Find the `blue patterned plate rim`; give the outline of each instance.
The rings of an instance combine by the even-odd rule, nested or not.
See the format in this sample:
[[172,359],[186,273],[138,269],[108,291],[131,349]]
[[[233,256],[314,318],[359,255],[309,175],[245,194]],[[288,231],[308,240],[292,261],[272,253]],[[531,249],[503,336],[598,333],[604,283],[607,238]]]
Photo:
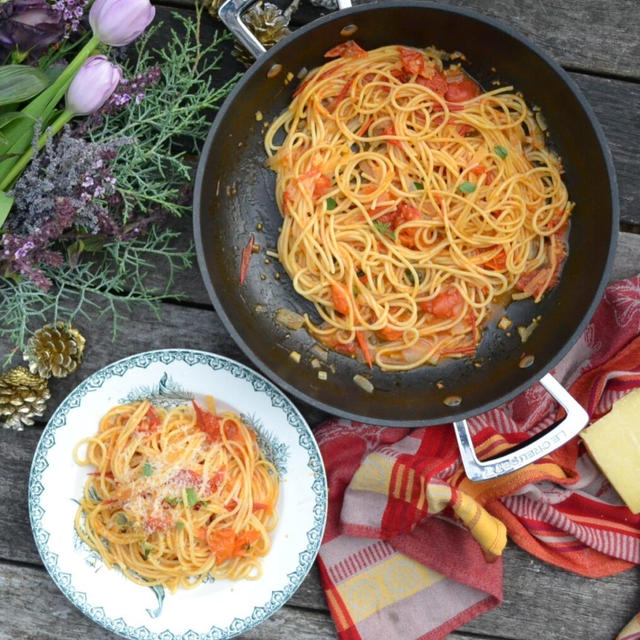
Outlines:
[[[28,489],[29,516],[36,547],[51,578],[71,603],[94,622],[123,637],[135,640],[224,640],[245,632],[264,621],[280,608],[294,593],[307,575],[318,553],[326,523],[328,494],[326,475],[317,443],[306,421],[289,398],[269,380],[249,367],[228,357],[194,349],[158,349],[131,355],[107,365],[89,376],[72,390],[55,410],[40,437],[31,465]],[[253,612],[243,619],[236,618],[225,628],[213,626],[203,633],[191,630],[175,633],[169,629],[153,631],[144,626],[133,627],[122,618],[111,619],[101,606],[94,606],[89,602],[86,594],[75,588],[72,574],[61,571],[58,565],[58,554],[48,547],[49,533],[41,523],[46,512],[39,503],[45,488],[41,481],[43,473],[48,467],[47,454],[55,445],[55,432],[66,425],[66,417],[70,410],[80,405],[83,398],[92,392],[97,391],[114,375],[121,376],[135,368],[146,368],[157,361],[167,365],[177,361],[190,365],[205,365],[215,370],[223,370],[236,378],[249,379],[256,393],[266,393],[270,399],[272,406],[285,412],[288,424],[298,433],[298,443],[309,457],[308,466],[314,474],[310,488],[314,495],[313,512],[313,525],[306,533],[307,544],[305,549],[299,551],[298,567],[287,575],[288,581],[281,589],[272,591],[269,601],[253,608]]]

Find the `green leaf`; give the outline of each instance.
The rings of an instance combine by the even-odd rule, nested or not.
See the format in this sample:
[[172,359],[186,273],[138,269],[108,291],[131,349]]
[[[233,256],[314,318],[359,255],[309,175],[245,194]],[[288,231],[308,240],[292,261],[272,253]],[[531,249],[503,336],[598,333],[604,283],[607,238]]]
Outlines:
[[177,527],[179,531],[182,531],[184,528],[184,522],[180,521],[179,520],[176,524]]
[[476,190],[477,186],[473,183],[466,181],[465,180],[458,188],[459,191],[463,193],[468,194],[473,192]]
[[334,198],[330,197],[326,199],[326,206],[328,211],[334,210],[337,206],[337,204]]
[[374,227],[378,230],[381,235],[386,235],[395,241],[395,234],[390,229],[390,223],[384,223],[377,221],[373,222]]
[[140,542],[140,547],[143,553],[145,561],[148,557],[150,553],[153,549],[154,548],[153,546],[143,542]]
[[28,118],[32,121],[34,119],[27,115],[20,112],[14,111],[8,111],[0,114],[0,128],[1,128],[13,121],[22,118]]
[[415,181],[414,180],[413,185],[416,190],[424,190],[424,185],[420,182]]
[[181,501],[181,498],[173,496],[169,497],[170,496],[166,496],[164,499],[167,503],[174,507],[178,505]]
[[198,501],[196,491],[192,488],[187,488],[186,491],[187,505],[190,507],[194,507],[197,502]]
[[119,513],[117,516],[116,520],[118,525],[121,526],[126,526],[130,524],[130,522],[124,513]]
[[88,491],[90,497],[92,501],[99,502],[103,501],[102,500],[102,499],[93,486],[91,486]]
[[41,92],[49,86],[50,81],[47,75],[42,71],[34,67],[27,65],[8,65],[0,67],[0,105],[17,104],[28,100]]
[[502,145],[498,145],[494,147],[495,154],[496,153],[500,158],[504,159],[508,156],[508,152],[505,147],[501,146]]
[[4,191],[0,191],[0,229],[3,226],[13,205],[14,199],[6,194]]
[[147,461],[144,465],[142,471],[142,476],[144,477],[148,477],[152,475],[154,471],[154,469],[152,465]]
[[[411,285],[415,284],[415,279],[413,271],[410,269],[406,269],[405,272],[405,276]],[[419,283],[421,282],[423,278],[423,274],[419,271],[415,273],[417,273],[417,278]]]

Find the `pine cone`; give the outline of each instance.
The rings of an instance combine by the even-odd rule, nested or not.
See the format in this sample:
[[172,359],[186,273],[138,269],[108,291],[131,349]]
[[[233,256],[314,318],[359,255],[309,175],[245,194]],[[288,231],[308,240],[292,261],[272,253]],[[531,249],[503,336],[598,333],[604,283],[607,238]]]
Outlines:
[[214,18],[217,19],[219,18],[218,14],[218,10],[225,0],[204,0],[203,5]]
[[41,377],[30,372],[26,367],[18,366],[0,375],[0,421],[3,427],[22,431],[25,425],[30,426],[34,425],[34,418],[43,415],[47,401],[50,397],[50,392],[47,385],[47,381]]
[[54,325],[46,325],[34,333],[28,343],[23,358],[29,362],[30,373],[36,373],[43,378],[48,378],[52,376],[59,378],[65,377],[77,369],[82,360],[85,343],[84,337],[74,328],[63,322],[58,322]]
[[[290,33],[288,26],[290,18],[290,13],[281,11],[277,6],[271,3],[258,2],[242,15],[242,20],[264,46],[268,49]],[[253,57],[241,44],[236,43],[233,52],[233,56],[248,67],[255,61]]]

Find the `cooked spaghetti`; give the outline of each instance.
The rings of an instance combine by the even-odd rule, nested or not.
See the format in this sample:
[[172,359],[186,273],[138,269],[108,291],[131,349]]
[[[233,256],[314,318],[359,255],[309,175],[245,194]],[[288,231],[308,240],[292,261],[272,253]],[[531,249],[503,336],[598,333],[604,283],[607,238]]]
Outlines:
[[[110,568],[116,566],[132,581],[149,586],[162,585],[173,591],[179,587],[194,587],[206,578],[255,579],[261,575],[261,559],[270,549],[270,532],[277,523],[276,505],[279,489],[278,473],[258,448],[255,434],[234,412],[215,413],[213,406],[207,411],[195,404],[163,409],[145,400],[137,403],[115,406],[100,420],[98,433],[79,442],[73,452],[77,464],[94,466],[98,469],[88,475],[75,520],[77,534],[99,554]],[[87,455],[80,457],[80,449],[85,446]]]
[[299,294],[314,302],[322,321],[316,325],[306,316],[307,329],[323,344],[389,370],[405,370],[448,357],[473,356],[481,339],[481,328],[494,312],[496,301],[533,296],[536,302],[556,283],[567,251],[566,236],[572,204],[562,179],[561,161],[546,145],[541,114],[529,109],[523,97],[508,86],[485,91],[461,68],[461,54],[448,55],[436,50],[387,46],[366,52],[351,40],[327,52],[326,57],[336,58],[309,73],[288,107],[270,126],[264,139],[270,167],[277,172],[276,198],[284,219],[278,243],[278,256]]

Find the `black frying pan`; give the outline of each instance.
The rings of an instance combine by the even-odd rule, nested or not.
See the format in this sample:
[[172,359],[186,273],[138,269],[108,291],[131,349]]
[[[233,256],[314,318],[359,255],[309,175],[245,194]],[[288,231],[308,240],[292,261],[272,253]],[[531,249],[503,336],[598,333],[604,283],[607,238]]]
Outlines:
[[[202,275],[216,309],[236,342],[262,371],[290,393],[330,413],[377,424],[412,427],[461,420],[504,403],[542,378],[564,355],[585,328],[603,292],[614,254],[618,223],[617,187],[612,160],[603,134],[589,105],[566,73],[534,45],[506,26],[465,10],[412,0],[365,5],[331,14],[301,28],[262,55],[240,81],[219,112],[204,146],[195,184],[194,209],[195,240]],[[511,304],[507,310],[515,329],[508,333],[491,325],[485,328],[477,357],[446,362],[401,373],[386,373],[332,352],[326,381],[321,381],[309,363],[314,342],[304,330],[292,332],[275,322],[276,309],[283,307],[315,315],[313,306],[298,295],[277,260],[265,265],[264,249],[275,249],[281,217],[274,198],[275,174],[264,167],[263,125],[286,108],[299,81],[295,77],[302,70],[322,65],[324,51],[351,37],[366,49],[394,43],[420,47],[432,45],[447,51],[463,51],[467,57],[466,70],[487,88],[493,78],[521,90],[530,104],[540,106],[552,133],[553,144],[563,160],[570,197],[576,203],[569,238],[569,253],[560,282],[538,305],[529,300]],[[263,251],[254,256],[244,285],[239,285],[240,255],[252,232]],[[234,31],[238,30],[234,11],[248,0],[231,0],[221,13]],[[515,328],[527,325],[538,314],[543,320],[524,345]],[[356,372],[369,377],[376,390],[370,395],[352,382]],[[357,33],[347,37],[340,32],[351,25],[357,25]],[[298,365],[288,356],[292,350],[303,355]],[[533,363],[524,369],[521,365],[524,355],[533,356]],[[451,407],[444,401],[458,395],[461,404]]]

